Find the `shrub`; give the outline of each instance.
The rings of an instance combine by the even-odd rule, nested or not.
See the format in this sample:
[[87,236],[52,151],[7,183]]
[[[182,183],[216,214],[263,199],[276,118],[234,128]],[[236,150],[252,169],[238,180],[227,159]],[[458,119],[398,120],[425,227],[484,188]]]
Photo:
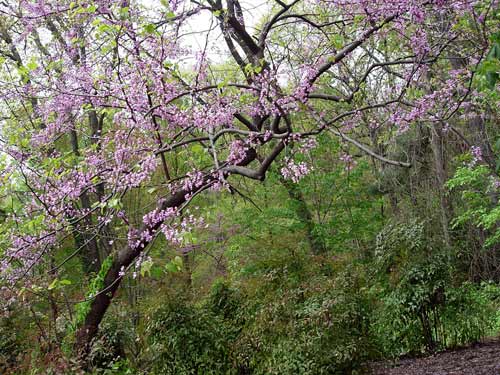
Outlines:
[[410,353],[419,353],[462,345],[479,340],[492,330],[495,314],[492,307],[492,298],[487,296],[482,287],[469,283],[456,283],[452,276],[455,272],[456,266],[449,252],[431,244],[425,237],[423,224],[414,222],[406,225],[390,225],[377,237],[376,260],[378,267],[377,271],[382,287],[376,291],[380,302],[372,323],[372,332],[378,347],[384,356],[398,356]]
[[235,346],[235,354],[242,368],[246,368],[251,374],[348,374],[354,369],[368,356],[370,349],[366,334],[368,330],[366,304],[349,274],[342,274],[335,281],[324,277],[312,278],[298,287],[291,289],[279,289],[272,295],[268,295],[266,301],[255,301],[254,306],[247,306],[246,324]]
[[[88,359],[89,366],[96,373],[109,373],[112,371],[117,374],[126,374],[126,354],[125,349],[129,343],[133,340],[133,332],[126,319],[113,318],[109,318],[103,321],[100,326],[99,333],[92,342]],[[118,372],[119,368],[121,372]]]
[[0,374],[8,373],[12,367],[16,364],[18,355],[21,353],[22,349],[19,345],[19,339],[17,331],[13,325],[11,317],[5,318],[0,318]]
[[178,375],[201,374],[229,374],[234,372],[223,322],[217,316],[203,309],[188,305],[184,300],[168,301],[168,302],[156,311],[147,326],[147,332],[153,359],[152,370],[154,374],[174,374]]
[[[496,313],[491,296],[488,295],[488,288],[493,289],[493,287],[486,284],[479,286],[468,282],[456,288],[450,288],[446,293],[446,302],[443,307],[441,312],[442,328],[443,334],[441,339],[443,344],[447,347],[459,346],[473,342],[477,342],[484,337],[494,332],[495,327]],[[497,286],[497,294],[499,289]]]
[[238,311],[242,304],[241,297],[238,290],[230,286],[228,282],[222,279],[215,281],[211,288],[210,292],[206,301],[205,302],[206,307],[214,314],[226,320],[233,320],[237,318]]

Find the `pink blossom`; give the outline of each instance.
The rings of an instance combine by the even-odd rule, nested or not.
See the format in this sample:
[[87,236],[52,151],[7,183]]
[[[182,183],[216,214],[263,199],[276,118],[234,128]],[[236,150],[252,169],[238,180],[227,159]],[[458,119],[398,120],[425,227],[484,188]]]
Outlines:
[[353,169],[354,169],[357,164],[356,160],[349,154],[345,153],[344,153],[340,156],[340,160],[344,163],[345,163],[345,169],[346,171],[350,171]]
[[285,165],[281,169],[281,173],[284,178],[292,180],[295,183],[299,182],[301,179],[312,171],[312,167],[305,163],[306,162],[301,162],[297,163],[290,158],[285,159]]
[[479,162],[483,160],[482,151],[480,147],[478,146],[473,146],[470,148],[471,156],[472,154],[472,159],[470,163],[470,166],[474,166]]

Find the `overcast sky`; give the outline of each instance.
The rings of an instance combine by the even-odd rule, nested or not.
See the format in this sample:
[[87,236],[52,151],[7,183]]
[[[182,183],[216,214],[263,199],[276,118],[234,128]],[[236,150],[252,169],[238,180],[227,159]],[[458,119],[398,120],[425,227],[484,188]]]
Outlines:
[[[228,57],[228,52],[220,30],[217,26],[214,17],[207,11],[202,11],[197,15],[190,18],[183,30],[183,45],[192,47],[196,51],[203,50],[207,41],[207,34],[211,27],[212,27],[208,40],[207,54],[209,59],[213,61],[222,61]],[[248,30],[253,34],[257,34],[255,27],[267,13],[270,8],[270,2],[267,0],[241,0],[240,3],[244,11],[245,22]],[[162,8],[159,0],[143,0],[145,4],[153,10]]]

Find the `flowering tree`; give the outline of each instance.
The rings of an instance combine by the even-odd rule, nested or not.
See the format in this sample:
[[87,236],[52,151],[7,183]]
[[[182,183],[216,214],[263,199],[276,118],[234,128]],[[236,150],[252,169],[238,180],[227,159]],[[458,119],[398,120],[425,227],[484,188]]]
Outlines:
[[[296,182],[310,170],[306,163],[293,161],[295,153],[307,153],[314,145],[314,137],[321,132],[330,132],[381,162],[408,168],[406,160],[392,160],[366,145],[361,136],[367,132],[385,132],[389,139],[405,131],[417,121],[426,121],[438,127],[450,127],[449,121],[469,99],[474,71],[488,50],[488,17],[495,2],[464,0],[318,0],[268,1],[262,23],[255,28],[249,27],[244,2],[237,0],[170,0],[156,4],[138,0],[49,0],[39,1],[19,0],[1,4],[2,76],[2,194],[15,196],[18,203],[8,213],[2,235],[3,252],[0,268],[5,287],[13,291],[51,281],[72,256],[80,256],[89,272],[99,272],[100,289],[90,297],[76,331],[76,349],[83,357],[126,272],[139,266],[156,236],[163,236],[174,245],[203,220],[188,213],[188,205],[195,196],[207,190],[235,192],[231,175],[263,181],[272,163],[281,163],[283,178]],[[141,222],[135,222],[128,204],[137,190],[147,193],[157,206],[140,205]],[[53,257],[68,239],[74,241],[74,253],[58,264]],[[429,80],[429,72],[432,65],[449,66],[446,75]],[[201,48],[188,47],[188,31],[194,28]],[[220,47],[226,59],[220,62],[212,53],[214,46]],[[460,68],[450,68],[452,59],[461,59]],[[345,153],[346,168],[350,168],[354,160]]]

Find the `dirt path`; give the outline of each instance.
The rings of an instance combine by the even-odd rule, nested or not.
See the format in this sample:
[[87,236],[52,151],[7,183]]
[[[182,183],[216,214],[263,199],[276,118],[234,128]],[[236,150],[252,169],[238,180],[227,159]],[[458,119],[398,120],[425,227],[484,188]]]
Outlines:
[[373,375],[480,375],[500,375],[500,340],[497,339],[478,344],[466,348],[442,352],[431,356],[419,358],[405,359],[400,360],[395,363],[384,364],[378,363],[371,366]]

